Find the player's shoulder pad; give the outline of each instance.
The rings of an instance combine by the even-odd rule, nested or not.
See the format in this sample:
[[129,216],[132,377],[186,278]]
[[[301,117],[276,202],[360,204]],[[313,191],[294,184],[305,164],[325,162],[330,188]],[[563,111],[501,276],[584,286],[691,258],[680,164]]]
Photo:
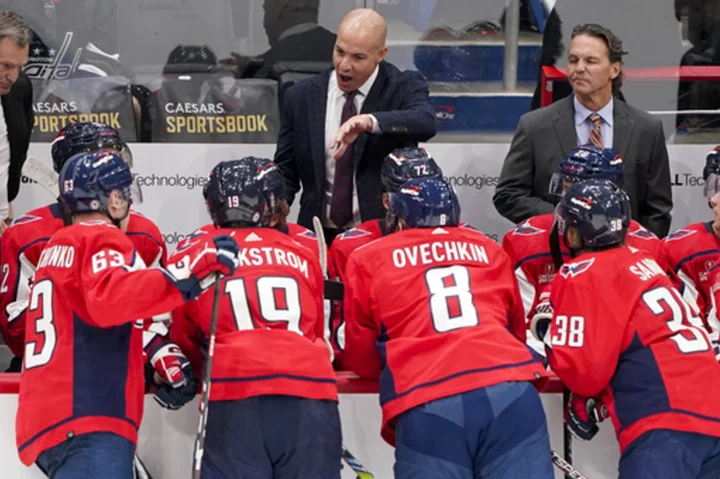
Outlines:
[[560,275],[565,279],[577,277],[583,273],[587,272],[594,263],[595,261],[595,257],[572,263],[568,263],[563,265],[560,270]]

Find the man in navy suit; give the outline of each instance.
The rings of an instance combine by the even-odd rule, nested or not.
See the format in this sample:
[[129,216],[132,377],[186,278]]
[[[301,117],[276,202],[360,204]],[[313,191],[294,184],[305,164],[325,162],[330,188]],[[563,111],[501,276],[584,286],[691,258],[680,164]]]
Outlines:
[[436,132],[434,111],[429,102],[428,86],[422,75],[416,72],[402,72],[385,60],[387,25],[382,16],[370,9],[356,9],[349,13],[340,24],[333,53],[333,69],[316,76],[298,82],[285,93],[282,109],[282,121],[275,159],[285,178],[287,198],[290,203],[302,186],[298,223],[312,229],[312,216],[321,217],[328,242],[341,232],[369,219],[382,217],[385,213],[381,198],[380,166],[384,157],[399,147],[416,145],[433,137]]

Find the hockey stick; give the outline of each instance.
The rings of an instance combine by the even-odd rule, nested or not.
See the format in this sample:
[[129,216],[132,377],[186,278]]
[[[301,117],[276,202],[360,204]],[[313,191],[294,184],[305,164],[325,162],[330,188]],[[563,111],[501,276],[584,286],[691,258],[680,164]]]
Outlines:
[[[324,231],[320,219],[316,216],[314,216],[312,221],[318,243],[319,254],[319,258],[324,277],[327,281],[328,277],[327,268],[327,246],[325,240]],[[342,453],[342,458],[360,479],[373,479],[374,477],[350,452],[343,444]]]
[[58,177],[57,173],[36,158],[31,156],[28,156],[22,168],[22,174],[31,180],[34,181],[49,192],[55,197],[57,197],[59,192]]
[[561,457],[555,452],[551,450],[552,460],[553,464],[557,467],[564,472],[567,478],[576,479],[586,479],[586,477],[579,472],[572,464],[565,460]]
[[202,458],[204,451],[208,413],[212,366],[214,355],[220,295],[221,277],[217,274],[214,283],[214,292],[209,334],[209,342],[207,358],[204,367],[203,386],[202,397],[200,407],[200,416],[198,426],[198,430],[195,441],[195,451],[193,457],[193,466],[192,479],[200,479]]
[[[559,273],[563,263],[563,258],[560,243],[558,223],[555,219],[550,233],[549,242],[550,251],[553,263],[555,267],[556,274]],[[567,425],[563,424],[563,455],[566,463],[572,467],[572,436]],[[568,407],[570,392],[566,387],[563,387],[563,406],[564,410]],[[576,476],[574,476],[566,472],[566,479],[570,479]],[[557,455],[553,453],[555,457]]]

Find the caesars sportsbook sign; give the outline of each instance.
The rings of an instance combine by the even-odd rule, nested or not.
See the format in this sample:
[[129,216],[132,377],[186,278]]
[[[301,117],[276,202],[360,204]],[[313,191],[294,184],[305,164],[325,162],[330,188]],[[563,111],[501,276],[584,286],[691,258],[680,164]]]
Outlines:
[[135,126],[133,106],[128,80],[124,78],[103,77],[66,80],[32,80],[33,88],[33,108],[35,115],[34,128],[32,136],[32,142],[51,142],[60,130],[69,124],[81,122],[99,122],[107,124],[118,130],[124,139],[129,142],[136,141],[137,136]]
[[179,76],[164,79],[159,89],[154,92],[154,111],[152,116],[153,142],[181,143],[274,143],[278,136],[280,121],[278,109],[278,91],[276,82],[267,80],[237,80],[228,76],[217,76],[213,74]]

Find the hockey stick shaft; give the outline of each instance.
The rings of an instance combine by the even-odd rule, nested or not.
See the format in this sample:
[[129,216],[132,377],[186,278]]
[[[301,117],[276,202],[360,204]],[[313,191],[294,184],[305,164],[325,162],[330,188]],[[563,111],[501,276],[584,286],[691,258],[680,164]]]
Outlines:
[[551,450],[552,461],[555,466],[565,473],[566,478],[577,479],[586,479],[586,477],[578,471],[575,467],[560,456],[555,452]]
[[200,479],[202,459],[204,451],[208,413],[211,378],[217,327],[219,305],[221,281],[219,273],[215,278],[214,287],[213,304],[210,323],[208,353],[204,366],[203,387],[202,396],[200,406],[200,416],[198,426],[198,430],[195,441],[195,448],[193,458],[193,466],[192,479]]
[[[316,215],[312,221],[318,243],[319,257],[320,263],[325,279],[328,279],[327,258],[327,246],[321,221]],[[345,446],[343,446],[342,453],[342,458],[360,479],[373,479],[374,477],[350,452]]]

